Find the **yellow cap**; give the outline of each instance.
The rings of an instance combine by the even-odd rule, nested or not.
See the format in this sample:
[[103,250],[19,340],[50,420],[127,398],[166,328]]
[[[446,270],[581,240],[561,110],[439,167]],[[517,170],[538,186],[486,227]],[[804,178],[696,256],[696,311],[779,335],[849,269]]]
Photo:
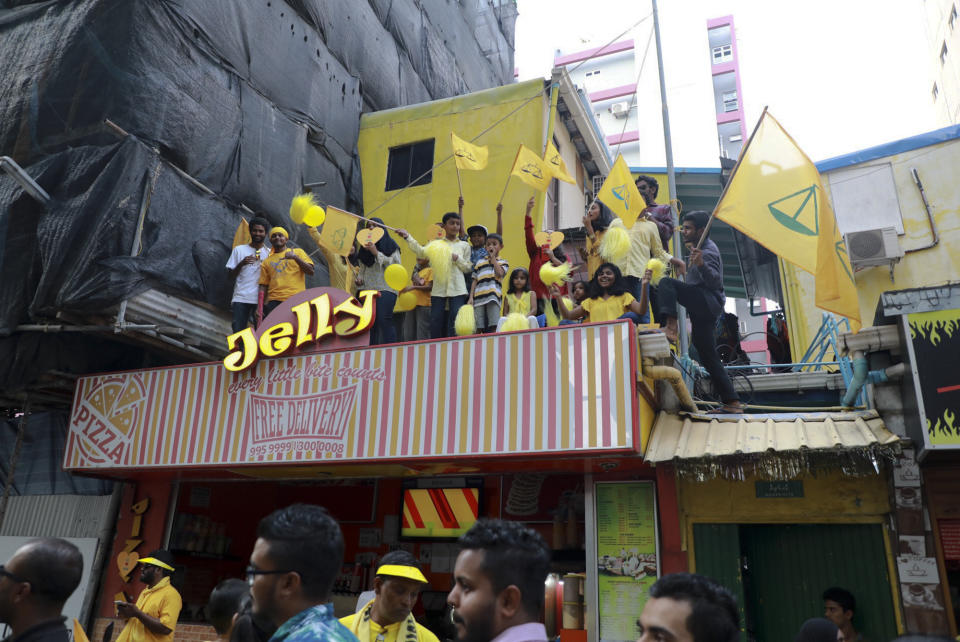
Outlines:
[[141,558],[137,561],[142,564],[150,564],[173,572],[176,570],[172,566],[155,558],[151,557],[144,557],[146,558]]
[[384,565],[377,568],[376,575],[385,575],[399,577],[426,584],[429,582],[421,571],[415,567],[402,565]]
[[289,234],[285,228],[278,226],[274,226],[270,231],[268,236],[271,236],[276,233],[281,233],[289,239]]

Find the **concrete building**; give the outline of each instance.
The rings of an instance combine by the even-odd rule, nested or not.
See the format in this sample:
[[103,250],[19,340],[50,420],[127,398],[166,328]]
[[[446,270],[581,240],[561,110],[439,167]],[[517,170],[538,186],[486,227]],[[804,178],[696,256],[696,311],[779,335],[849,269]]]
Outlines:
[[945,126],[960,122],[960,27],[956,0],[926,0],[922,6],[932,81],[930,90],[938,125]]

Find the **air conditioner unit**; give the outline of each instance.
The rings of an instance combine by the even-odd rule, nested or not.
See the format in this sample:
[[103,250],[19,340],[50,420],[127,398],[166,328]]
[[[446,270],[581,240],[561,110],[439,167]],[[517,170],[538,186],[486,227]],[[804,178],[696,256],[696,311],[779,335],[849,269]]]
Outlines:
[[884,227],[884,228],[851,232],[845,235],[845,240],[851,264],[855,267],[866,267],[896,263],[905,255],[900,245],[896,229],[892,227]]
[[629,102],[618,102],[611,105],[610,111],[615,118],[625,118],[629,115],[630,107]]

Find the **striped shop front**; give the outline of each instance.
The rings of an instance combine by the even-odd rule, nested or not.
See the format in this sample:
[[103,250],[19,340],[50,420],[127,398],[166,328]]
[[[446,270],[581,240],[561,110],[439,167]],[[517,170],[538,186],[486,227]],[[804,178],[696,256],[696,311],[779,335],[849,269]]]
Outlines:
[[639,410],[636,394],[637,344],[628,322],[598,324],[265,359],[244,372],[231,373],[220,362],[81,377],[76,388],[63,467],[71,471],[190,467],[229,467],[297,462],[304,464],[535,454],[549,457],[558,453],[633,453],[639,449]]

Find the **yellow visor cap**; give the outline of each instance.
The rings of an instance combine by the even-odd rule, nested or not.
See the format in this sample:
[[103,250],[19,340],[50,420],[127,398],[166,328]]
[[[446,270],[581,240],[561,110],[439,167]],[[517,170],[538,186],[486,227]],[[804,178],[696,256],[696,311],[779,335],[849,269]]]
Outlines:
[[376,575],[384,575],[403,578],[426,584],[429,582],[421,571],[415,567],[402,565],[384,565],[377,568]]
[[150,564],[173,572],[176,570],[172,566],[155,558],[151,557],[146,557],[138,560],[139,563],[144,564]]

